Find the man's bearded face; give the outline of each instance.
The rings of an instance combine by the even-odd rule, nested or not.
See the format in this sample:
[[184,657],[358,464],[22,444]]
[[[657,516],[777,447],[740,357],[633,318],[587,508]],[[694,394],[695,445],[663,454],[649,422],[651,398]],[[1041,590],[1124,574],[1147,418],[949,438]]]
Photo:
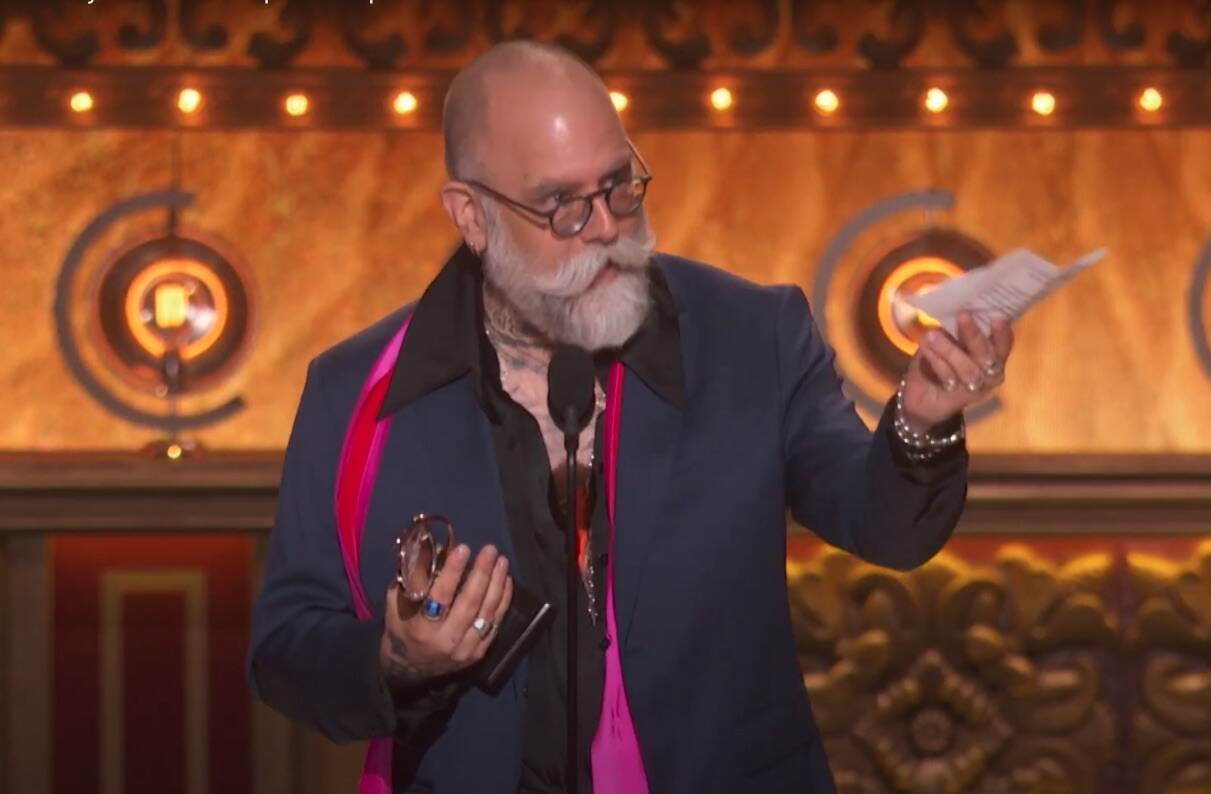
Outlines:
[[527,254],[517,243],[494,200],[485,200],[483,205],[488,229],[488,243],[483,257],[485,277],[506,299],[524,320],[554,342],[579,345],[590,351],[620,347],[638,330],[647,314],[651,301],[648,272],[654,241],[643,209],[635,218],[634,229],[607,244],[593,244],[547,268],[535,268],[535,257]]

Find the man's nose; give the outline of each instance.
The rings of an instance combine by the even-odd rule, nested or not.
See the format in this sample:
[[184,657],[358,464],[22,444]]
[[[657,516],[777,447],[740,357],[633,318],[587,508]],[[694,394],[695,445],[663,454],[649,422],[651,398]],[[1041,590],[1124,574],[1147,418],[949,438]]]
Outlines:
[[603,194],[593,198],[592,212],[588,222],[582,232],[583,240],[608,244],[618,239],[618,224]]

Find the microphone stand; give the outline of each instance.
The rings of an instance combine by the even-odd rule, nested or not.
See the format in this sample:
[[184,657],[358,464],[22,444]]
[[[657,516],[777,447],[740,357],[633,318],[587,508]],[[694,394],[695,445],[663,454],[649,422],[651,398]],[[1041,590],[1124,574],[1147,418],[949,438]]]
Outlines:
[[576,455],[579,442],[579,434],[576,430],[577,422],[574,408],[568,408],[565,413],[564,428],[566,459],[567,508],[565,513],[567,573],[566,582],[567,607],[566,624],[567,650],[566,679],[566,724],[567,742],[566,791],[570,794],[577,794],[579,778],[577,733],[578,735],[578,678],[577,674],[578,646],[577,639],[579,578],[576,475]]
[[552,421],[563,428],[566,456],[567,508],[565,512],[566,582],[567,607],[566,702],[567,763],[565,776],[566,792],[577,794],[579,782],[578,747],[578,651],[577,634],[579,614],[578,605],[579,576],[576,487],[576,455],[580,433],[592,418],[594,383],[594,367],[589,353],[579,346],[566,345],[555,352],[548,368],[548,406]]

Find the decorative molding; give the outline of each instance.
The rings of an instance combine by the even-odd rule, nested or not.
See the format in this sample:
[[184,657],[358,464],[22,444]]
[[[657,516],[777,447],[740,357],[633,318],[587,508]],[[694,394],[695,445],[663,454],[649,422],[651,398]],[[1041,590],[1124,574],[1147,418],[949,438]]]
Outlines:
[[1211,540],[1202,542],[1189,559],[1176,562],[1156,555],[1135,553],[1126,558],[1132,586],[1138,604],[1124,641],[1136,664],[1134,682],[1140,703],[1132,718],[1133,752],[1141,767],[1141,792],[1211,790]]
[[660,67],[684,70],[709,68],[723,61],[762,64],[777,58],[851,59],[869,69],[901,69],[931,48],[944,47],[959,64],[984,69],[1006,68],[1031,60],[1069,57],[1079,62],[1087,48],[1096,47],[1111,55],[1146,55],[1178,68],[1201,68],[1211,56],[1211,8],[1204,2],[1166,14],[1147,14],[1156,4],[1118,0],[1070,0],[1049,4],[1002,0],[975,3],[964,0],[900,0],[875,4],[846,4],[824,0],[586,0],[555,11],[555,3],[518,0],[458,0],[438,4],[427,0],[387,0],[333,3],[320,0],[272,0],[262,4],[206,4],[198,0],[148,0],[71,5],[65,0],[9,0],[0,13],[0,41],[10,26],[27,25],[38,52],[64,66],[86,66],[101,60],[138,60],[167,49],[179,60],[222,55],[264,69],[283,69],[305,61],[340,60],[379,70],[424,65],[434,60],[466,59],[494,42],[523,36],[559,43],[598,65],[623,55],[654,60]]
[[178,626],[182,636],[184,668],[180,671],[184,713],[179,724],[162,726],[165,731],[181,730],[184,749],[184,794],[203,794],[208,791],[209,747],[209,698],[207,674],[209,654],[207,575],[201,570],[174,570],[162,568],[153,570],[106,570],[100,575],[98,643],[100,647],[99,702],[101,794],[121,794],[129,785],[126,730],[125,648],[123,602],[126,596],[134,594],[180,597],[183,602],[184,623]]
[[275,452],[208,453],[175,461],[139,452],[0,453],[0,531],[51,533],[70,532],[268,532],[273,521],[282,456]]
[[[631,100],[624,114],[631,128],[818,129],[1022,127],[1048,129],[1087,127],[1201,127],[1211,125],[1211,93],[1206,68],[1211,60],[1211,4],[1177,4],[1166,14],[1139,0],[1067,0],[1049,4],[1016,0],[904,0],[876,3],[841,3],[834,0],[587,0],[570,5],[518,0],[380,0],[376,3],[273,0],[267,4],[206,4],[198,0],[148,0],[69,5],[67,0],[11,0],[0,9],[0,126],[94,128],[437,130],[445,87],[455,70],[496,42],[523,36],[564,45],[586,59]],[[280,110],[287,91],[305,91],[313,108],[299,119]],[[203,92],[202,108],[186,115],[175,108],[175,94],[185,86]],[[1045,89],[1057,95],[1055,113],[1041,117],[1028,109],[1032,93]],[[840,94],[840,106],[829,115],[815,112],[810,99],[823,87]],[[951,100],[945,112],[923,110],[921,96],[930,86],[944,89]],[[725,112],[712,111],[705,97],[721,85],[732,90],[737,102]],[[410,90],[419,101],[414,113],[398,115],[389,106],[399,90]],[[1164,105],[1151,113],[1137,108],[1138,95],[1145,86],[1160,90]],[[94,94],[94,109],[80,113],[67,109],[69,95],[84,88]]]
[[1109,553],[1085,554],[1057,566],[1039,558],[1024,546],[1006,545],[990,566],[971,566],[946,551],[918,571],[903,574],[871,566],[829,549],[804,564],[789,565],[789,595],[807,686],[840,792],[875,794],[958,791],[986,794],[1021,791],[1066,791],[1075,794],[1099,794],[1118,789],[1106,765],[1114,756],[1117,738],[1114,715],[1105,690],[1102,654],[1116,644],[1116,622],[1103,596],[1112,565]]
[[[0,452],[0,532],[170,532],[175,531],[264,532],[272,525],[282,453],[265,451],[226,452],[208,451],[173,462],[144,452]],[[977,455],[973,457],[967,506],[959,535],[1019,536],[1148,534],[1163,526],[1166,534],[1211,535],[1211,455]]]

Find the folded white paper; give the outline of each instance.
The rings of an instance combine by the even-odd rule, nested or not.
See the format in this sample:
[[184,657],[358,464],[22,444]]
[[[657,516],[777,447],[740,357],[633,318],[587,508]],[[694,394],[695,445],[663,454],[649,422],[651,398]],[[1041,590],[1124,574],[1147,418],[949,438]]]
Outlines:
[[907,305],[928,315],[941,324],[951,335],[957,335],[957,316],[960,311],[969,311],[983,332],[988,334],[993,316],[1004,316],[1016,319],[1032,306],[1102,258],[1106,249],[1096,250],[1061,268],[1026,249],[1015,249],[986,265],[971,270],[956,278],[951,279],[926,292],[900,299]]

